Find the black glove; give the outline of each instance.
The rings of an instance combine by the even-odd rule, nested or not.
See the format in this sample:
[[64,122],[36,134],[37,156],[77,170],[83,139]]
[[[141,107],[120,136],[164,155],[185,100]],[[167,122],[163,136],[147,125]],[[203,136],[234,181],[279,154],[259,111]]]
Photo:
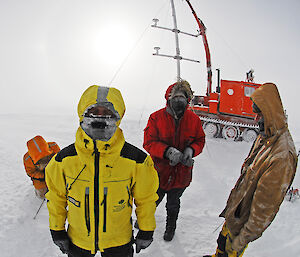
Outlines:
[[181,160],[182,164],[189,167],[192,167],[194,163],[194,160],[192,159],[193,155],[193,151],[194,152],[192,148],[190,147],[186,147],[183,153]]
[[69,252],[70,240],[66,231],[64,230],[57,231],[51,230],[50,230],[53,241],[60,249],[62,253],[67,254]]
[[180,151],[173,147],[168,147],[165,153],[165,157],[170,160],[169,164],[172,166],[173,166],[177,165],[180,161],[182,157],[182,153]]
[[153,240],[153,231],[145,231],[139,230],[138,234],[137,235],[135,240],[136,248],[136,253],[138,253],[142,250],[140,249],[144,249],[148,247],[149,247]]

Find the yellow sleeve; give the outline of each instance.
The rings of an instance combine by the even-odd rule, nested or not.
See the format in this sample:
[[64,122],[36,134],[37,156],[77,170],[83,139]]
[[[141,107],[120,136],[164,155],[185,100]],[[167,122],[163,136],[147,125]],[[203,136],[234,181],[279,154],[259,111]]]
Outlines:
[[139,228],[144,231],[154,231],[156,225],[155,221],[156,201],[158,197],[156,193],[159,185],[159,182],[157,172],[154,168],[153,162],[149,154],[143,163],[138,163],[135,176],[135,182],[134,186],[133,191],[134,202],[136,206],[136,211],[135,209],[136,215],[138,220]]
[[65,223],[67,215],[67,211],[66,208],[67,204],[66,191],[66,184],[62,166],[62,163],[56,161],[54,156],[49,163],[46,168],[46,182],[49,190],[46,195],[47,200],[47,205],[49,213],[49,226],[51,230],[65,230]]

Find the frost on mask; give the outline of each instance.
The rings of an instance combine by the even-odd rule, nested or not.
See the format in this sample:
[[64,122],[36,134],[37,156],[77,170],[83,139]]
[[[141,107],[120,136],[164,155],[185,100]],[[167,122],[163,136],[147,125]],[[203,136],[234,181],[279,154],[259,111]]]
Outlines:
[[82,128],[86,133],[89,136],[94,140],[108,141],[114,134],[117,128],[117,121],[119,120],[117,116],[110,110],[105,107],[101,106],[94,106],[90,108],[84,113],[83,121],[82,119],[81,126]]

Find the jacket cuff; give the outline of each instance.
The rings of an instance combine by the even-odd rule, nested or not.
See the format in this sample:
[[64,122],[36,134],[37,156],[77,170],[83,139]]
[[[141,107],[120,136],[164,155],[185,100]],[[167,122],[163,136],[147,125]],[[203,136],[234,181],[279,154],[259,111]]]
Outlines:
[[53,230],[50,229],[50,231],[53,241],[68,239],[69,238],[67,232],[65,230],[61,230],[57,231]]
[[243,245],[242,245],[240,241],[240,237],[238,236],[234,238],[232,244],[232,249],[238,252],[240,252],[244,249],[247,244]]
[[139,230],[136,238],[139,239],[146,240],[150,240],[154,237],[153,236],[154,231],[147,231]]
[[31,177],[32,180],[34,180],[43,181],[41,182],[45,181],[45,178],[37,178]]

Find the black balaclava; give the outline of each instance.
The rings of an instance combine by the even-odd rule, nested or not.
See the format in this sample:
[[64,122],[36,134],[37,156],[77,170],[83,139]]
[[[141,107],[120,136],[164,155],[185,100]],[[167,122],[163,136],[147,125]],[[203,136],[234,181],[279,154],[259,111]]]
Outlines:
[[263,116],[258,120],[259,132],[262,134],[264,134],[265,130],[264,123],[264,117]]
[[173,97],[169,99],[170,107],[174,113],[175,114],[175,118],[180,119],[183,115],[186,109],[188,102],[186,95],[181,91],[178,92],[173,95],[175,96],[171,96]]
[[253,112],[257,114],[259,118],[258,118],[257,122],[259,127],[259,133],[263,135],[265,134],[264,118],[261,111],[257,105],[253,102],[252,106],[253,110]]

